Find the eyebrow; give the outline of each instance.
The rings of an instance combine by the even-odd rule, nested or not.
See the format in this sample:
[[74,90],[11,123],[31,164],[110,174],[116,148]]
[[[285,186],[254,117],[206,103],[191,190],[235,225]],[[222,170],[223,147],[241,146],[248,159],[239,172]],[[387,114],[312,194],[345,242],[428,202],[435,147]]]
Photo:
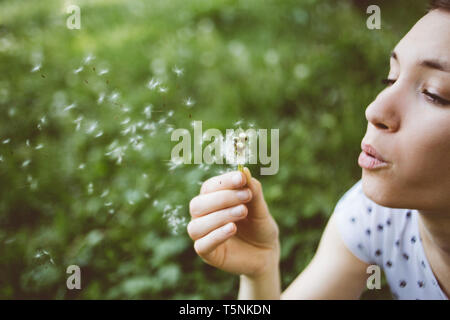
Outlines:
[[[426,67],[433,69],[439,70],[445,72],[450,72],[450,65],[444,62],[437,60],[423,60],[419,62],[420,67],[421,66]],[[399,61],[398,58],[398,57],[395,51],[393,51],[390,56],[392,58],[397,61]]]

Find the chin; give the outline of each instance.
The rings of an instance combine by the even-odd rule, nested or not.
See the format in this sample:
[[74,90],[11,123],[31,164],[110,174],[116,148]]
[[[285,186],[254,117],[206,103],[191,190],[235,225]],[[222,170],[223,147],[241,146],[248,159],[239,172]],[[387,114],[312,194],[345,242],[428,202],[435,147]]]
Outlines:
[[407,201],[402,201],[403,196],[402,195],[403,192],[401,188],[396,187],[396,182],[395,184],[392,180],[392,176],[390,180],[386,175],[379,174],[379,172],[366,172],[366,170],[363,170],[362,179],[362,188],[365,195],[371,200],[377,204],[381,206],[392,208],[409,208]]

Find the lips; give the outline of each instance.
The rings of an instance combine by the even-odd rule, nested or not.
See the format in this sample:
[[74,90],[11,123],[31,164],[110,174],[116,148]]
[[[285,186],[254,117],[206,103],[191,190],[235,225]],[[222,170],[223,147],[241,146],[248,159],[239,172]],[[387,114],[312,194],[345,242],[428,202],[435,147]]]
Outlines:
[[386,167],[388,163],[374,147],[369,144],[362,143],[361,145],[362,151],[358,159],[358,163],[361,167],[365,169],[372,170],[378,169]]

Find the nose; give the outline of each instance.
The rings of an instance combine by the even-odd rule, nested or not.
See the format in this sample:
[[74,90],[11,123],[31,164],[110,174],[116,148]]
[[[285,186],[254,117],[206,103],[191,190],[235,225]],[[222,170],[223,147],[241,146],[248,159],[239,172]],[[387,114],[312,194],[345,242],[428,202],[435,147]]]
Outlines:
[[400,127],[400,106],[402,103],[400,88],[395,87],[396,83],[392,86],[387,88],[380,93],[377,97],[366,109],[365,114],[366,118],[374,127],[387,133],[396,132]]

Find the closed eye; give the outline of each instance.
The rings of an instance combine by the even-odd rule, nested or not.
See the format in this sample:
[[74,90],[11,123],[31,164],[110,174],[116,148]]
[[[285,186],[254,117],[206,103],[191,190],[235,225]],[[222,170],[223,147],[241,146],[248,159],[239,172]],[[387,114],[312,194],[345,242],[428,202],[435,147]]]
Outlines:
[[423,91],[423,95],[424,93],[430,101],[436,104],[445,106],[450,105],[450,101],[447,100],[439,96],[429,92],[428,90],[424,89]]

